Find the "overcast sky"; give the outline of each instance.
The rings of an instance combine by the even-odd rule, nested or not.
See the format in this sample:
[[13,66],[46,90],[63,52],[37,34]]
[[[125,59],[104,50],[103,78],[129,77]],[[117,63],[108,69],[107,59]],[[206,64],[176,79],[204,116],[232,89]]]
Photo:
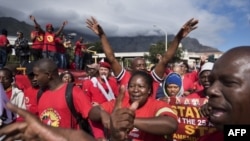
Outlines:
[[[201,44],[215,47],[222,51],[226,51],[232,47],[242,45],[250,45],[250,0],[38,0],[0,0],[1,3],[0,8],[0,17],[13,17],[21,21],[24,21],[30,24],[33,24],[29,19],[30,14],[34,15],[39,23],[44,27],[46,23],[51,23],[56,27],[60,26],[64,20],[68,20],[69,24],[64,28],[69,29],[77,29],[87,33],[93,33],[88,29],[86,27],[85,20],[91,16],[96,18],[105,30],[108,36],[124,36],[147,35],[164,35],[164,31],[170,34],[176,34],[181,26],[190,18],[194,18],[199,20],[198,28],[188,36],[198,39]],[[153,25],[157,25],[157,27],[153,27]]]

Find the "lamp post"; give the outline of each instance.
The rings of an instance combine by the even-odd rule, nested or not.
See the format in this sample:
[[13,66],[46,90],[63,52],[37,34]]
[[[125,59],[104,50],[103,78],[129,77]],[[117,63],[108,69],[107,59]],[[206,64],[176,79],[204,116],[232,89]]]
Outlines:
[[163,31],[163,32],[165,35],[165,51],[167,51],[168,38],[167,37],[167,31],[163,29],[165,28],[161,28],[163,27],[157,25],[153,25],[153,27],[158,28],[162,31]]
[[97,62],[97,60],[98,56],[96,51],[90,50],[92,48],[96,46],[91,46],[87,48],[87,52],[89,52],[93,53],[93,57],[95,61],[96,64]]

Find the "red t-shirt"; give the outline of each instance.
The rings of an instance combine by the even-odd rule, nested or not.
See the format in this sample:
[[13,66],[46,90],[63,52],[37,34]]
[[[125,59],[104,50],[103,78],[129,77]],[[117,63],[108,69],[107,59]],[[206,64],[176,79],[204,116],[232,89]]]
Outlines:
[[[92,81],[90,80],[92,79],[87,78],[83,80],[82,83],[82,89],[85,94],[87,94],[92,84],[93,85]],[[89,99],[91,101],[89,96],[87,96]]]
[[47,51],[47,50],[52,52],[56,52],[57,50],[56,49],[55,38],[56,38],[54,33],[52,33],[46,32],[45,35],[44,42],[43,51]]
[[[177,120],[177,116],[174,112],[166,102],[160,101],[157,100],[152,98],[148,98],[147,102],[141,107],[135,111],[136,117],[137,118],[142,118],[153,117],[161,115],[168,116],[172,117]],[[134,128],[129,134],[129,138],[132,138],[133,140],[134,141],[163,141],[167,140],[164,138],[164,136],[155,135],[138,130],[140,129]],[[114,108],[115,100],[112,100],[112,101],[101,104],[102,108],[109,113],[113,113],[112,112]],[[129,98],[125,97],[122,104],[122,107],[130,107]]]
[[35,30],[31,32],[31,36],[32,35],[37,37],[33,40],[32,48],[35,49],[42,49],[44,44],[44,33],[43,32],[35,31]]
[[[98,87],[93,85],[93,83],[88,85],[90,86],[89,87],[87,91],[85,87],[85,91],[91,102],[96,102],[100,104],[106,102],[107,102],[107,100]],[[119,87],[115,78],[113,77],[109,77],[109,79],[107,79],[111,88],[113,92],[115,97],[119,94]],[[102,82],[103,83],[100,83],[103,87],[106,92],[108,93],[108,91],[109,91],[107,86],[106,83]],[[99,82],[102,80],[98,80]],[[99,77],[98,79],[100,79]]]
[[198,79],[196,82],[194,82],[193,86],[195,91],[200,91],[204,89],[204,88],[200,83]]
[[31,85],[30,80],[29,80],[27,75],[17,74],[19,75],[15,75],[15,83],[18,88],[22,90],[26,89],[30,87],[31,87]]
[[63,40],[59,37],[58,36],[55,40],[57,51],[57,52],[62,54],[66,53],[66,49],[63,44],[62,41]]
[[86,46],[82,45],[84,44],[79,41],[77,41],[75,45],[75,55],[82,56],[83,54],[82,49],[86,49]]
[[224,136],[223,132],[219,131],[215,131],[215,132],[208,134],[205,135],[199,138],[198,141],[224,141]]
[[184,75],[183,82],[183,87],[184,91],[187,91],[195,89],[194,88],[194,83],[191,78],[186,76],[187,75]]
[[[70,110],[67,105],[65,97],[66,88],[67,84],[66,83],[58,89],[53,91],[48,90],[43,93],[39,101],[38,106],[38,110],[39,116],[43,123],[56,127],[71,128],[75,128],[79,129],[79,127],[77,127],[77,124],[75,119],[71,113]],[[74,86],[72,92],[72,96],[74,104],[74,106],[77,112],[81,113],[82,117],[86,118],[88,117],[88,113],[92,107],[90,102],[86,95],[83,92],[78,86]],[[71,124],[71,120],[72,122],[72,127]]]
[[9,41],[5,35],[0,35],[0,47],[6,47],[7,44],[9,44]]
[[198,80],[198,72],[196,71],[191,71],[193,72],[185,73],[184,76],[186,77],[190,79],[191,79],[192,82],[194,82]]
[[27,110],[36,115],[38,115],[37,106],[37,94],[39,89],[37,88],[33,88],[32,86],[28,87],[30,88],[24,89],[25,102]]

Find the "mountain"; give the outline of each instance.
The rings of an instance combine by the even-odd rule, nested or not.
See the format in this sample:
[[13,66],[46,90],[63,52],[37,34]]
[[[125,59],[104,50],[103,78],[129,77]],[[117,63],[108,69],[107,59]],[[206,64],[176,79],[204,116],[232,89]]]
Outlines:
[[[147,52],[149,49],[150,45],[154,44],[160,41],[164,41],[165,43],[165,37],[163,36],[136,36],[134,37],[108,37],[109,41],[115,52]],[[22,22],[10,17],[0,17],[0,28],[4,28],[8,30],[8,34],[11,36],[16,36],[17,31],[21,31],[23,32],[25,37],[28,39],[30,38],[30,33],[34,27],[24,22]],[[186,50],[190,52],[221,52],[221,51],[215,48],[200,44],[198,40],[194,38],[187,37],[182,40],[182,45],[184,50]],[[64,30],[64,33],[68,34],[73,32],[84,37],[85,41],[91,42],[95,42],[100,40],[95,36],[89,35],[75,31],[69,30]],[[168,39],[169,41],[173,40],[174,36],[175,35],[168,35]],[[76,36],[73,41],[74,41],[80,37]]]

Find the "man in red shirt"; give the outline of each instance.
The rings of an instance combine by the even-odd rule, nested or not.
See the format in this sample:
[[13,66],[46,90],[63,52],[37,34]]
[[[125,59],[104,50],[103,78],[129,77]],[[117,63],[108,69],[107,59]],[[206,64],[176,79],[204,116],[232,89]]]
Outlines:
[[[83,86],[83,90],[89,98],[92,104],[92,106],[95,106],[103,103],[109,101],[113,100],[117,96],[119,91],[119,87],[115,77],[111,76],[110,71],[111,67],[109,63],[104,61],[100,61],[97,68],[95,69],[98,71],[96,75],[91,77],[90,79],[84,80]],[[105,138],[103,129],[101,123],[97,123],[93,124],[97,127],[101,128],[100,129],[99,131],[96,130],[95,138],[99,139],[104,138]],[[91,64],[93,65],[87,65],[88,68],[90,68],[95,66],[95,64]]]
[[26,65],[26,74],[29,80],[31,85],[27,88],[24,88],[24,90],[25,102],[27,110],[34,114],[38,116],[37,105],[37,95],[39,88],[39,87],[36,80],[34,80],[34,78],[33,67],[35,62],[32,62]]
[[66,21],[64,21],[62,25],[58,30],[59,31],[54,32],[54,28],[52,24],[50,23],[49,22],[46,26],[46,31],[43,31],[43,29],[41,29],[34,16],[30,15],[30,19],[34,22],[35,26],[39,27],[40,29],[38,30],[41,30],[44,34],[44,44],[42,50],[43,59],[44,58],[50,58],[54,60],[55,61],[57,61],[56,56],[55,56],[57,52],[56,48],[56,44],[55,41],[56,37],[58,37],[63,30],[65,25],[67,25],[68,22]]
[[57,36],[55,40],[57,53],[58,63],[58,67],[61,69],[67,69],[67,62],[66,53],[66,49],[64,45],[64,38],[65,36],[62,32],[59,36],[58,38]]
[[202,85],[203,89],[197,92],[195,92],[187,96],[189,98],[206,98],[207,96],[206,92],[207,90],[211,85],[209,81],[209,76],[211,73],[214,63],[210,62],[206,62],[206,63],[202,65],[200,72],[198,74],[199,83]]
[[[155,99],[157,89],[159,85],[162,81],[165,74],[165,68],[166,65],[172,58],[174,56],[179,44],[183,38],[187,36],[192,30],[196,29],[196,26],[199,20],[191,19],[189,21],[184,24],[175,37],[170,46],[163,56],[162,58],[152,71],[150,73],[154,80],[154,84],[153,85],[154,87],[152,97],[154,97]],[[113,71],[115,76],[120,84],[123,85],[127,86],[131,73],[124,68],[123,67],[116,58],[112,49],[103,30],[97,21],[97,20],[92,17],[90,18],[92,19],[87,19],[88,28],[89,28],[97,35],[98,35],[102,43],[102,47],[106,57],[107,57],[107,60],[111,63],[111,67]],[[137,70],[146,71],[146,61],[142,58],[135,58],[132,62],[132,67],[131,65],[132,73]]]
[[8,47],[10,46],[9,40],[7,39],[8,33],[6,29],[2,29],[2,31],[0,37],[0,68],[3,68],[6,64],[8,55],[7,48]]
[[91,81],[91,84],[87,91],[86,89],[83,90],[85,90],[87,95],[92,103],[93,104],[101,104],[104,102],[111,101],[109,100],[115,99],[115,98],[118,94],[119,89],[118,84],[116,80],[113,76],[110,75],[110,71],[111,67],[109,63],[107,62],[100,62],[99,65],[99,72],[98,76],[92,78],[88,80]]
[[249,65],[250,61],[250,57],[249,54],[250,50],[250,46],[240,46],[231,49],[224,53],[214,64],[213,68],[209,77],[210,86],[207,90],[206,93],[208,97],[208,102],[206,105],[207,108],[204,110],[203,108],[202,114],[207,117],[208,117],[209,121],[220,131],[208,134],[203,137],[201,137],[200,141],[210,141],[214,139],[214,141],[224,140],[223,131],[225,130],[224,127],[226,125],[250,125],[250,115],[247,113],[250,113],[250,92],[249,94],[250,88],[250,80],[249,82],[250,77],[249,73],[250,69]]
[[75,49],[74,56],[75,54],[75,59],[76,69],[78,70],[82,70],[83,68],[83,58],[84,54],[86,51],[86,47],[83,42],[84,41],[83,37],[78,38],[80,39],[75,43],[75,47],[74,51]]
[[92,77],[96,77],[98,76],[99,64],[95,63],[87,65],[86,66],[86,70],[87,76],[83,79],[81,87],[82,87],[82,89],[85,93],[85,94],[87,93],[89,89],[92,84],[91,79]]
[[[40,25],[35,25],[35,29],[31,31],[30,36],[32,43],[31,50],[31,54],[32,56],[34,61],[36,61],[42,58],[42,50],[44,43],[44,32],[41,30]],[[34,20],[35,22],[35,19]]]
[[[44,123],[51,126],[58,127],[78,129],[79,127],[76,121],[76,120],[71,113],[66,102],[65,94],[67,83],[62,82],[62,81],[59,76],[57,66],[54,61],[50,59],[45,58],[36,62],[33,68],[34,77],[34,81],[38,81],[37,82],[40,88],[44,91],[40,98],[38,102],[38,113],[41,120]],[[83,118],[88,118],[88,113],[92,106],[86,95],[83,92],[78,86],[74,86],[72,90],[72,95],[74,106],[77,112],[79,112]]]

